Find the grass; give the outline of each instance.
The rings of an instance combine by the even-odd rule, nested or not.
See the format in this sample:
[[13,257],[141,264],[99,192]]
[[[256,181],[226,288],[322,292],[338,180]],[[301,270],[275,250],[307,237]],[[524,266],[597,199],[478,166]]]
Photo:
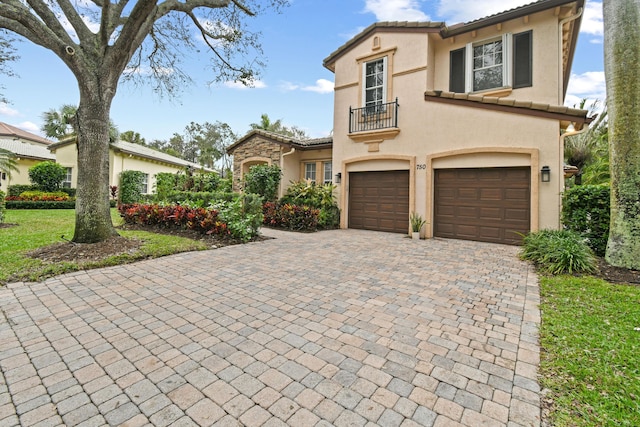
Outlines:
[[[205,243],[186,238],[142,231],[118,230],[123,237],[140,239],[145,243],[135,254],[110,257],[98,262],[79,264],[70,262],[47,264],[42,261],[27,257],[26,253],[40,247],[62,242],[61,236],[70,239],[73,235],[75,216],[74,210],[6,210],[5,223],[19,224],[15,227],[0,229],[0,284],[4,284],[8,281],[38,281],[58,274],[85,269],[121,264],[147,258],[153,258],[180,252],[208,249]],[[114,225],[119,226],[122,222],[116,210],[112,208],[111,212]]]
[[556,426],[640,426],[640,287],[617,285],[592,277],[555,276],[540,278],[542,319],[541,334],[542,358],[541,363],[541,386],[550,390],[549,396],[553,401],[550,424]]

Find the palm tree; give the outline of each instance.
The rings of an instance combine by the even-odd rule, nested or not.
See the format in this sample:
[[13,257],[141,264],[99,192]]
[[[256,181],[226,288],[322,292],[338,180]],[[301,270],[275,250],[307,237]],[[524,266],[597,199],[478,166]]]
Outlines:
[[309,137],[305,131],[295,126],[289,127],[283,125],[281,119],[279,119],[274,122],[272,122],[267,114],[262,114],[261,119],[259,123],[253,123],[249,125],[252,130],[263,130],[301,140],[309,139]]
[[60,140],[68,136],[76,134],[75,125],[75,120],[77,109],[76,105],[66,104],[61,106],[59,110],[51,109],[45,112],[42,116],[44,123],[41,129],[47,137]]
[[[578,168],[578,172],[574,177],[574,181],[576,185],[581,185],[585,167],[597,159],[596,152],[607,130],[607,124],[606,119],[607,115],[606,104],[595,122],[591,124],[586,131],[577,135],[567,137],[565,141],[564,154],[565,162]],[[595,100],[588,109],[591,117],[599,108],[599,101]],[[584,109],[587,100],[583,99],[577,108]]]
[[5,173],[10,179],[12,170],[13,171],[18,173],[17,162],[15,159],[15,154],[7,149],[0,148],[0,172]]
[[[68,137],[77,135],[76,126],[77,118],[77,107],[70,104],[63,104],[59,110],[51,109],[42,114],[44,123],[41,129],[47,137],[61,140]],[[110,143],[118,140],[119,136],[119,132],[114,123],[110,119],[109,138]]]
[[603,0],[604,44],[604,62],[609,120],[610,165],[611,177],[611,223],[605,258],[612,265],[640,271],[640,190],[640,116],[638,112],[638,101],[640,97],[640,0]]

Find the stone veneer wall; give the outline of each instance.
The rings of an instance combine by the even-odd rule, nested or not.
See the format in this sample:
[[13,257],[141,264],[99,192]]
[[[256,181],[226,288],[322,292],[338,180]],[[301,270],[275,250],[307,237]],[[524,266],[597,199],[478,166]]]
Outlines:
[[253,138],[243,143],[233,151],[233,191],[240,191],[240,180],[242,176],[241,165],[244,160],[257,157],[271,159],[271,164],[280,166],[280,160],[282,152],[282,146],[279,144],[268,140],[260,136],[254,136]]

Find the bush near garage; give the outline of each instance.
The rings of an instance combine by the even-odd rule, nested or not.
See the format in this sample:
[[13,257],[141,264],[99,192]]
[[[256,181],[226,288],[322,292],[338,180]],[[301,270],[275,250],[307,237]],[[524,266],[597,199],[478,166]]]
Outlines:
[[592,250],[578,233],[568,230],[541,230],[526,235],[523,239],[523,247],[520,255],[521,259],[532,261],[541,273],[552,275],[583,273],[592,273],[597,271],[597,260]]
[[565,227],[583,236],[589,246],[597,256],[604,256],[608,239],[610,222],[610,187],[607,183],[602,185],[585,185],[575,186],[565,191],[563,198],[562,222]]
[[280,204],[290,204],[300,206],[307,206],[311,208],[319,210],[318,219],[318,228],[323,229],[331,229],[339,227],[340,215],[340,211],[338,207],[333,193],[336,186],[332,184],[318,185],[310,181],[302,180],[291,184],[287,190],[286,194],[280,200]]

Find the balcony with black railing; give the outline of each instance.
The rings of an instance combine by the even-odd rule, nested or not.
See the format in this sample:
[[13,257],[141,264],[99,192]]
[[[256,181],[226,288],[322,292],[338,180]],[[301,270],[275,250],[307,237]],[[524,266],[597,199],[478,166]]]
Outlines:
[[392,128],[397,128],[398,120],[398,98],[394,102],[372,105],[359,108],[349,108],[350,117],[349,128],[349,133],[366,132]]

